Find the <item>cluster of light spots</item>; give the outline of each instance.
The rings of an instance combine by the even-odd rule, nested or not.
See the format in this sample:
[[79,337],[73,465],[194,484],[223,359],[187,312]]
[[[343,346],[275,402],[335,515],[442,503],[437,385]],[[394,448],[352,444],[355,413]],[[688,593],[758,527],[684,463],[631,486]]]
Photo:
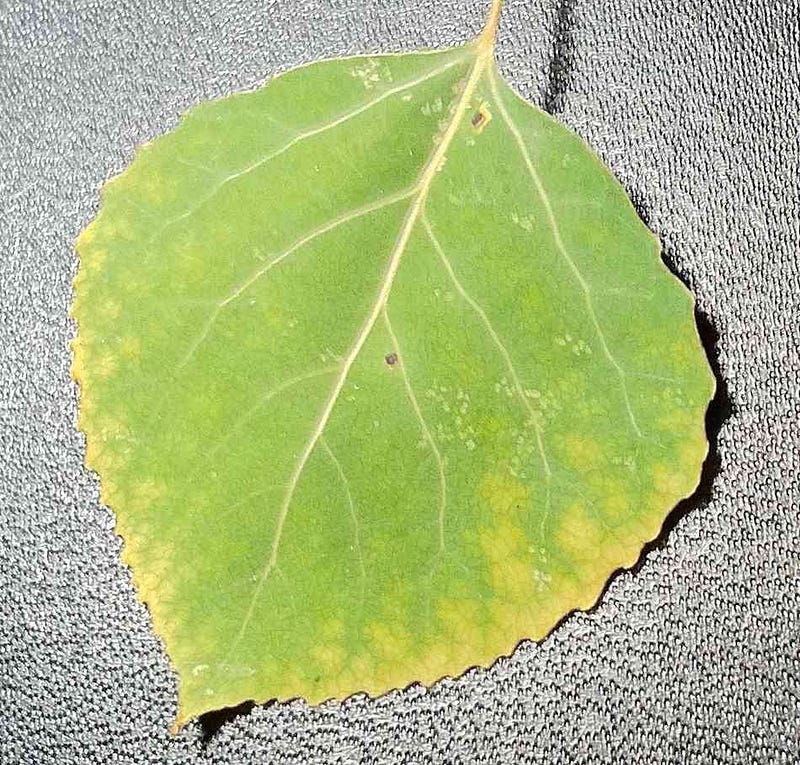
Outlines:
[[503,393],[506,397],[510,399],[514,397],[516,393],[515,387],[511,384],[505,376],[495,383],[494,387],[495,393]]
[[[98,472],[112,471],[118,475],[125,465],[124,449],[119,448],[119,444],[130,437],[129,430],[122,420],[112,415],[107,415],[100,418],[92,418],[89,414],[90,410],[83,413],[84,418],[93,422],[92,437],[87,436],[86,455],[87,465]],[[101,491],[105,503],[110,504],[112,483],[108,482],[108,487],[101,483]]]
[[[688,399],[680,388],[665,385],[657,394],[657,398],[660,399],[660,408],[671,413],[687,409],[689,405]],[[673,420],[679,424],[681,420]]]
[[367,61],[354,66],[351,72],[352,76],[360,80],[366,90],[370,90],[378,84],[382,82],[393,82],[391,71],[387,65],[374,59],[368,59]]
[[520,215],[516,212],[512,212],[510,217],[512,222],[517,226],[528,232],[532,232],[535,226],[533,215]]
[[537,592],[542,593],[548,589],[552,581],[552,575],[537,568],[534,568],[532,574],[533,581]]
[[443,385],[435,385],[425,391],[425,395],[437,408],[443,417],[437,421],[434,427],[436,440],[443,443],[460,443],[469,451],[473,451],[477,446],[476,430],[469,421],[470,405],[470,394],[461,388],[453,389]]
[[[554,395],[548,392],[543,394],[539,389],[529,388],[523,388],[522,395],[525,399],[525,408],[531,415],[531,424],[542,427],[546,419],[550,417],[561,408],[558,401]],[[519,392],[513,382],[503,375],[494,384],[494,390],[499,396],[503,396],[509,399],[513,399],[519,396]]]
[[530,417],[522,429],[512,429],[511,434],[513,445],[513,451],[509,462],[508,471],[512,477],[525,479],[529,478],[527,469],[532,463],[538,465],[540,461],[536,431],[536,423]]
[[341,358],[334,350],[327,346],[319,353],[319,359],[321,362],[326,364],[330,362],[340,362]]
[[439,288],[434,288],[433,292],[434,296],[437,300],[442,300],[446,302],[452,302],[455,298],[455,294],[450,290],[443,290]]
[[432,100],[426,101],[420,108],[421,115],[428,117],[441,114],[443,112],[445,104],[440,96],[438,96]]
[[356,394],[360,391],[360,387],[357,383],[353,382],[348,382],[345,389],[346,392],[343,392],[341,397],[345,401],[349,403],[355,403],[356,399]]
[[253,676],[256,672],[254,668],[248,665],[240,664],[236,664],[229,662],[224,662],[219,666],[219,670],[226,675],[230,677],[237,677],[241,678]]
[[548,404],[548,399],[537,389],[524,389],[524,394],[527,399],[532,402],[532,406],[541,405],[542,408],[547,408]]
[[633,454],[628,453],[624,455],[614,455],[609,458],[609,463],[616,468],[622,468],[632,473],[636,471],[637,465],[637,460]]
[[465,207],[470,208],[478,207],[486,203],[486,190],[474,179],[470,179],[471,182],[465,183],[456,190],[451,188],[447,193],[447,199],[450,205],[457,208]]
[[574,338],[569,334],[555,337],[554,340],[557,345],[561,347],[568,347],[574,355],[578,356],[591,355],[592,351],[591,347],[582,339],[578,338]]

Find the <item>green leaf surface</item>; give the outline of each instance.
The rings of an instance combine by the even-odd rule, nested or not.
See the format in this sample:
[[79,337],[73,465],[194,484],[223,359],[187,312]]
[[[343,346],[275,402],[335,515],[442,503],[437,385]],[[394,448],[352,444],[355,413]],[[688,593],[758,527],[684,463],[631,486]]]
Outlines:
[[567,612],[592,606],[613,570],[633,565],[674,504],[694,491],[706,450],[704,414],[715,385],[694,326],[692,296],[661,262],[657,239],[642,225],[619,183],[577,136],[514,93],[497,72],[492,47],[499,5],[496,1],[484,34],[469,45],[433,53],[369,56],[319,62],[278,76],[261,88],[193,108],[174,131],[141,148],[130,168],[103,187],[101,211],[79,238],[80,267],[75,283],[74,375],[81,385],[80,426],[87,436],[87,464],[100,475],[102,498],[115,512],[134,580],[179,676],[178,725],[206,711],[246,701],[302,697],[311,702],[435,681],[511,652],[521,638],[541,639]]

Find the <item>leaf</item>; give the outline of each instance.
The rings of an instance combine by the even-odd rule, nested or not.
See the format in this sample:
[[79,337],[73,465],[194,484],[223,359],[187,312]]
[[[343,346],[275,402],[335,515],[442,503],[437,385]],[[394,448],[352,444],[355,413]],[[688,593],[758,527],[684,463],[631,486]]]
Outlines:
[[694,490],[707,448],[703,418],[714,384],[694,325],[692,296],[660,261],[658,240],[641,224],[619,183],[574,134],[517,96],[499,76],[492,51],[499,3],[495,0],[485,32],[469,45],[433,53],[361,57],[321,62],[290,71],[258,89],[191,109],[175,131],[140,149],[130,168],[103,188],[101,211],[77,241],[81,265],[75,283],[74,375],[81,385],[80,427],[87,434],[86,461],[101,477],[102,500],[115,510],[126,560],[179,677],[178,725],[208,710],[255,699],[302,697],[312,703],[361,691],[374,694],[489,664],[524,638],[541,639],[567,612],[592,606],[613,570],[632,565],[676,502]]

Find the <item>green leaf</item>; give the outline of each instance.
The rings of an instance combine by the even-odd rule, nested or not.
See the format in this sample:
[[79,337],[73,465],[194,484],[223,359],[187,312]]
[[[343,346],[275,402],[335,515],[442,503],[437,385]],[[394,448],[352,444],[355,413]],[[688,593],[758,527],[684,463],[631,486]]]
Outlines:
[[495,1],[485,32],[469,45],[433,53],[370,56],[320,62],[291,71],[252,91],[192,108],[175,131],[142,148],[129,169],[103,187],[101,212],[79,238],[80,267],[75,283],[74,375],[81,385],[80,426],[87,438],[87,464],[100,474],[102,500],[116,511],[126,561],[179,677],[178,725],[208,710],[255,699],[302,697],[312,702],[362,691],[374,694],[489,664],[525,638],[541,639],[567,612],[592,606],[613,570],[633,564],[677,501],[693,492],[706,451],[704,416],[714,385],[694,324],[692,296],[661,262],[658,241],[640,222],[620,185],[577,136],[515,94],[496,71],[492,46],[500,2]]

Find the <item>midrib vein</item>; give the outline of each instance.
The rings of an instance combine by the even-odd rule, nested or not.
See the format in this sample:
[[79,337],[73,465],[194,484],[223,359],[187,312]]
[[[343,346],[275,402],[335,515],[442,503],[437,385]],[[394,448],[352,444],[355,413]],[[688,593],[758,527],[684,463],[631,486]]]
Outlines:
[[247,611],[230,651],[234,650],[246,632],[262,589],[276,565],[282,536],[295,491],[309,459],[323,434],[353,365],[357,359],[387,301],[403,255],[411,235],[423,211],[432,184],[468,108],[471,99],[480,80],[493,58],[493,37],[484,33],[475,45],[475,61],[454,108],[450,119],[441,138],[419,176],[412,200],[389,258],[387,267],[376,298],[363,325],[360,329],[343,361],[340,371],[311,434],[306,442],[291,474],[277,520],[275,532],[267,561],[254,591]]

